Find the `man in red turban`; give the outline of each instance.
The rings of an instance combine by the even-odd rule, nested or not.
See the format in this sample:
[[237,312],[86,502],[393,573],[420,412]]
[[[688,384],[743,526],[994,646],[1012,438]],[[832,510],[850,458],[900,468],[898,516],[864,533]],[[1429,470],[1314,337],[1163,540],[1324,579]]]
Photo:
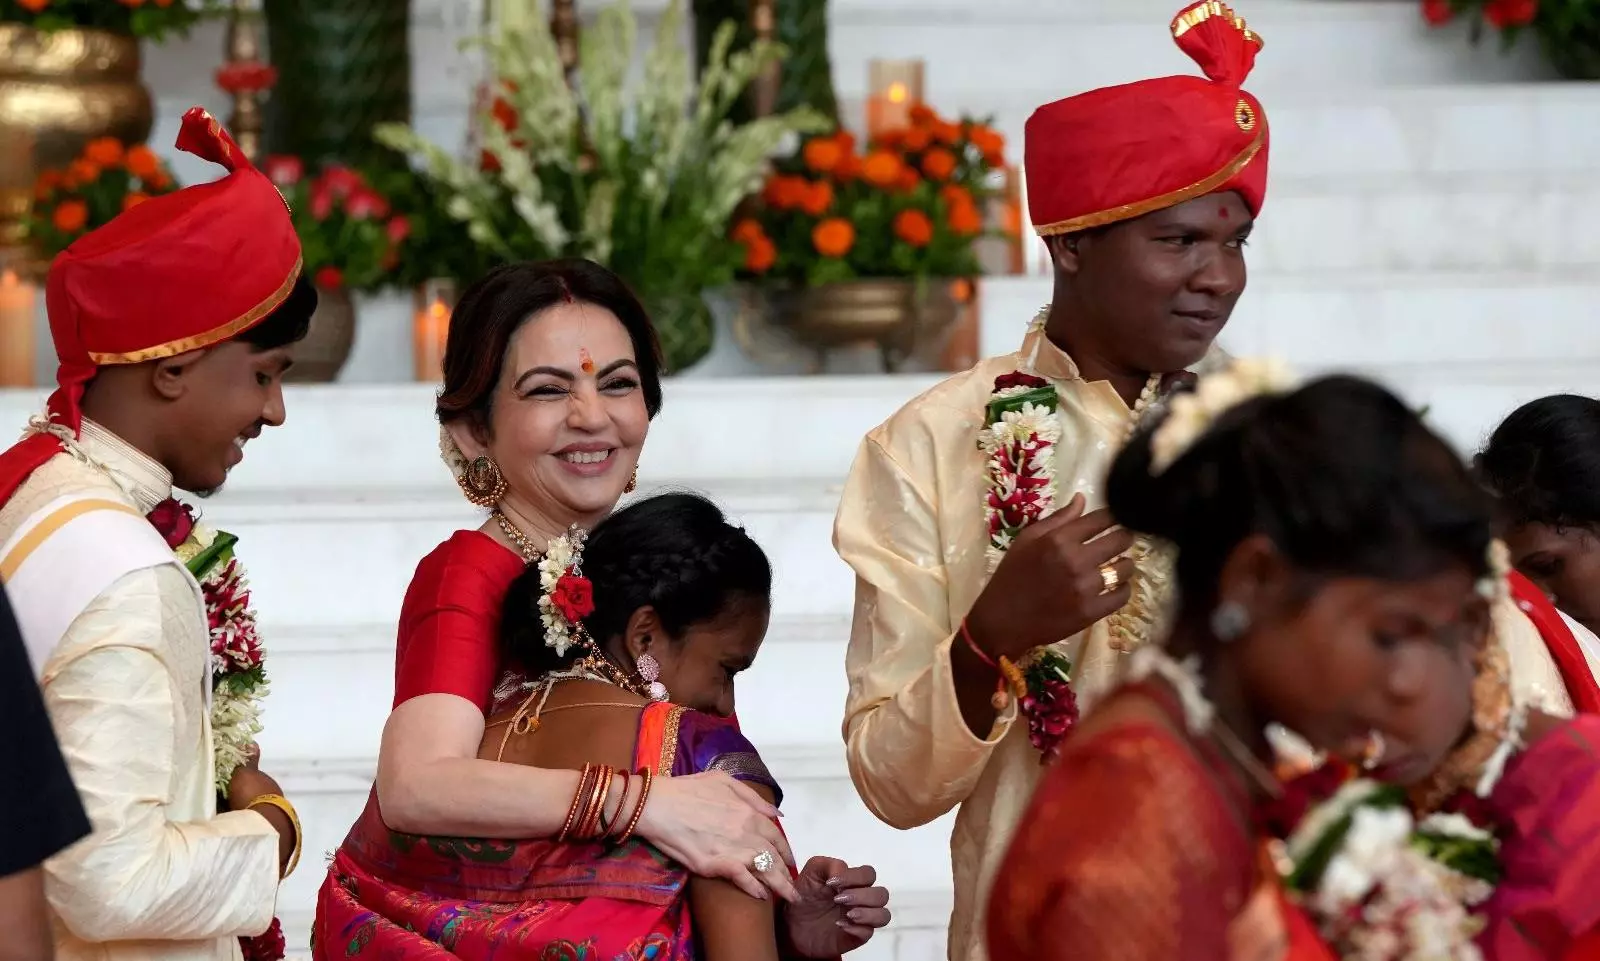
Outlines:
[[1141,412],[1208,355],[1245,285],[1244,244],[1263,205],[1269,148],[1267,113],[1243,85],[1263,41],[1222,2],[1190,4],[1171,21],[1170,34],[1206,76],[1173,76],[1096,90],[1040,107],[1026,125],[1025,168],[1032,220],[1054,259],[1054,300],[1033,320],[1017,353],[986,360],[918,397],[863,439],[834,526],[836,548],[857,575],[856,612],[846,665],[850,685],[844,727],[849,766],[858,791],[877,816],[900,829],[926,824],[959,806],[952,839],[955,906],[948,945],[951,959],[982,961],[984,896],[1047,756],[1077,719],[1076,697],[1105,687],[1119,655],[1147,641],[1155,630],[1167,577],[1152,549],[1110,529],[1098,484]]
[[[206,602],[180,555],[198,549],[186,511],[172,499],[173,487],[204,492],[220,486],[252,437],[285,420],[281,384],[293,344],[305,335],[317,295],[301,275],[300,246],[281,196],[210,116],[198,108],[185,115],[177,146],[227,168],[227,176],[140,204],[73,244],[52,263],[46,285],[49,319],[59,361],[58,388],[23,440],[0,456],[0,570],[65,757],[93,825],[92,835],[45,863],[58,958],[223,960],[238,957],[237,937],[263,934],[272,922],[279,880],[300,843],[294,815],[274,781],[248,763],[218,785],[210,713],[212,657]],[[218,787],[223,787],[229,811],[217,813]]]

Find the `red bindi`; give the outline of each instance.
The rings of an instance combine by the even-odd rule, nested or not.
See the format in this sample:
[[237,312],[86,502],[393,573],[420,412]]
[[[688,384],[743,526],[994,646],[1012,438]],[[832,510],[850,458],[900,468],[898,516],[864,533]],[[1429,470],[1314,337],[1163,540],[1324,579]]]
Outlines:
[[1230,213],[1227,207],[1219,207],[1219,215],[1221,219],[1226,220],[1230,219]]
[[591,356],[586,348],[580,347],[580,362],[581,370],[586,374],[593,374],[595,369],[595,365]]

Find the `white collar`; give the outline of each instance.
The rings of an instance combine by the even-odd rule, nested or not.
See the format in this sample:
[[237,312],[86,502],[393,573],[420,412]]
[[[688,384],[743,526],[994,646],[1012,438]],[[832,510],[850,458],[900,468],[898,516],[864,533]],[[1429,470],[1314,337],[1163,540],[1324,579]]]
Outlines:
[[155,460],[106,428],[89,419],[83,418],[77,446],[91,463],[107,472],[117,484],[134,500],[141,513],[148,514],[158,504],[173,496],[173,479],[171,473]]

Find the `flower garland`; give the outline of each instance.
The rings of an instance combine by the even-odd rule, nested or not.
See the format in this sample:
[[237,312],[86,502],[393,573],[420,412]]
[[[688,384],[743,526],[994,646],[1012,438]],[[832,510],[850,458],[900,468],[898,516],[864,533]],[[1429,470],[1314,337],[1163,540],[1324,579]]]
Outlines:
[[[1056,450],[1062,435],[1057,388],[1048,380],[1019,370],[997,377],[985,410],[985,427],[978,433],[977,446],[986,458],[987,480],[982,501],[988,540],[986,546],[987,573],[992,575],[1020,531],[1057,509]],[[1021,666],[1025,686],[1018,707],[1028,722],[1030,741],[1046,762],[1055,756],[1061,742],[1079,719],[1079,706],[1071,683],[1072,661],[1058,650],[1047,645],[1032,652]],[[1136,568],[1135,599],[1109,619],[1114,649],[1132,651],[1144,639],[1154,634],[1166,581],[1158,548],[1141,537],[1130,552]],[[1129,435],[1158,394],[1161,378],[1153,375],[1134,407]],[[1030,324],[1030,331],[1041,331],[1049,310],[1045,307]]]
[[[1483,801],[1493,792],[1511,755],[1520,745],[1526,709],[1513,698],[1503,648],[1492,635],[1473,688],[1475,735],[1458,748],[1429,781],[1410,790],[1355,777],[1353,769],[1337,760],[1288,783],[1282,798],[1262,810],[1262,827],[1269,836],[1285,839],[1278,867],[1288,889],[1297,894],[1322,935],[1341,957],[1372,961],[1481,961],[1482,954],[1474,940],[1486,922],[1475,910],[1488,900],[1502,875],[1495,821]],[[1476,592],[1492,605],[1506,599],[1509,557],[1504,543],[1494,540],[1487,551],[1488,573],[1476,584]],[[1442,797],[1436,811],[1427,806]]]
[[1276,812],[1268,811],[1264,825],[1284,840],[1279,865],[1280,874],[1338,957],[1368,961],[1481,961],[1482,955],[1474,940],[1485,924],[1475,910],[1488,899],[1500,877],[1499,841],[1469,805],[1417,819],[1409,808],[1404,788],[1356,778],[1348,765],[1332,762],[1288,784]]
[[[170,498],[157,505],[147,517],[200,585],[209,631],[213,687],[210,714],[214,760],[214,785],[224,796],[235,772],[248,762],[261,729],[260,702],[268,692],[263,651],[244,570],[233,553],[236,536],[197,522],[189,506]],[[239,938],[245,961],[278,961],[286,956],[286,947],[279,920],[275,918],[264,935]]]

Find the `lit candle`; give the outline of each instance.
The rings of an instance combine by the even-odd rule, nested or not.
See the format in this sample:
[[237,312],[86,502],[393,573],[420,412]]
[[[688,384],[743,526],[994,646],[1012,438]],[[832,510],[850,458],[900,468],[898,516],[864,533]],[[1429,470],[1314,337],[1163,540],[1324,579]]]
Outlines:
[[910,127],[911,107],[923,102],[924,63],[920,60],[870,60],[868,64],[869,84],[867,107],[867,133],[870,140]]
[[454,299],[454,283],[447,279],[433,279],[425,282],[417,291],[414,319],[414,378],[426,382],[442,380],[442,368]]
[[15,270],[6,267],[0,274],[0,387],[24,387],[33,385],[34,352],[34,328],[36,321],[36,300],[34,287],[19,276]]

